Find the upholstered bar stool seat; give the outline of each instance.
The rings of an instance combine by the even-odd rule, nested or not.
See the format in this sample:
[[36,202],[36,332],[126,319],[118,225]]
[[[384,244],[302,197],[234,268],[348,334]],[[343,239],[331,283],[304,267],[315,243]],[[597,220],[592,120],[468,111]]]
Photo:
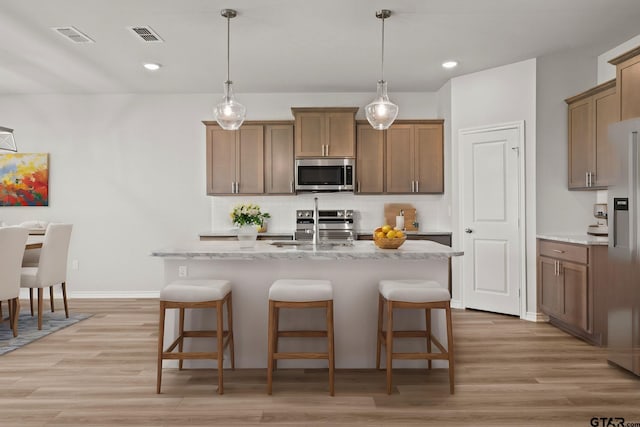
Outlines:
[[[334,351],[333,306],[333,290],[331,282],[326,280],[290,279],[282,279],[274,282],[269,290],[269,319],[268,342],[268,394],[272,393],[273,370],[276,368],[277,360],[284,359],[328,359],[329,371],[329,395],[334,396],[334,372],[335,368]],[[280,308],[326,308],[326,330],[322,331],[312,330],[291,330],[285,331],[279,330],[279,312]],[[327,352],[278,352],[278,340],[282,337],[327,338]]]
[[[218,379],[218,393],[223,395],[223,357],[224,349],[229,348],[231,368],[235,368],[232,317],[232,295],[230,282],[226,280],[202,279],[190,279],[186,280],[177,280],[165,286],[160,293],[160,312],[158,346],[157,387],[157,394],[161,391],[162,360],[179,360],[179,367],[181,371],[184,359],[211,359],[217,361]],[[204,309],[213,307],[216,311],[216,329],[184,331],[185,309]],[[179,309],[179,325],[178,338],[164,351],[164,326],[166,309]],[[216,338],[216,352],[183,352],[184,338]],[[226,303],[227,309],[227,331],[224,330],[223,310]]]
[[[392,387],[392,360],[397,359],[427,360],[429,370],[432,366],[432,360],[448,360],[449,368],[450,393],[454,394],[454,363],[453,340],[450,301],[451,297],[448,290],[442,287],[436,281],[418,280],[381,280],[379,286],[378,331],[376,365],[380,369],[381,348],[384,343],[386,351],[387,393],[391,395]],[[393,331],[393,312],[394,308],[403,309],[425,309],[425,330]],[[393,338],[415,338],[426,338],[427,352],[403,353],[393,353]],[[445,309],[447,336],[447,347],[445,348],[431,332],[431,309]],[[386,330],[383,330],[385,306],[387,315]],[[436,346],[439,352],[432,352],[432,344]]]

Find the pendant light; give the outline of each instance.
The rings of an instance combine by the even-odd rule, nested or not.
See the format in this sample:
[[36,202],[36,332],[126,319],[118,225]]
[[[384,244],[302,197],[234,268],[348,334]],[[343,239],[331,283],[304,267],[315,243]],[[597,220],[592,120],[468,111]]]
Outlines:
[[217,122],[224,130],[236,130],[240,128],[246,116],[246,107],[238,102],[237,102],[233,93],[232,82],[229,77],[229,73],[230,29],[230,19],[237,16],[237,11],[230,9],[223,9],[220,14],[227,19],[227,78],[224,84],[224,96],[222,100],[214,109],[214,115]]
[[377,94],[375,100],[365,107],[366,118],[374,129],[381,130],[388,129],[398,115],[398,106],[389,100],[387,92],[387,83],[384,79],[384,19],[391,17],[391,10],[384,9],[376,12],[376,17],[382,20],[382,44],[381,67],[381,77],[377,84]]

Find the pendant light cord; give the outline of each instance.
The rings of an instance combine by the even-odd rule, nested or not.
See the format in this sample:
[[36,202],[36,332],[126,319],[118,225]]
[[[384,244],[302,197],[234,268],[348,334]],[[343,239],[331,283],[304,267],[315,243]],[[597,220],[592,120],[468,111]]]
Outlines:
[[384,81],[384,23],[385,21],[384,14],[381,20],[382,20],[382,44],[381,67],[381,81]]
[[227,78],[227,82],[229,82],[230,71],[230,16],[227,16]]

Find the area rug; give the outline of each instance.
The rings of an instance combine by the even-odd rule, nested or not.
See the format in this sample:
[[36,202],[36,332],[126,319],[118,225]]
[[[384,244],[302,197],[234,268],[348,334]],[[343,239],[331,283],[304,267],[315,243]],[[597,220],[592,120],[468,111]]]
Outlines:
[[[0,356],[37,340],[59,330],[60,330],[92,316],[91,314],[84,314],[70,313],[70,317],[66,318],[64,312],[44,313],[42,325],[42,329],[38,331],[37,324],[37,317],[29,314],[28,310],[20,312],[18,324],[18,336],[14,338],[7,317],[0,325]],[[6,305],[4,308],[6,313]]]

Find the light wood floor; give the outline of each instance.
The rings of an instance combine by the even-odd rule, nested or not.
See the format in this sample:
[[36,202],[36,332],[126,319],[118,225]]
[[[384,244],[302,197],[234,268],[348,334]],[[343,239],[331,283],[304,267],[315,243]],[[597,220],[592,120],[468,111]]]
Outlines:
[[385,376],[383,371],[336,371],[336,397],[328,397],[326,371],[280,370],[276,372],[273,397],[265,394],[266,370],[225,371],[225,395],[216,395],[214,372],[207,370],[164,370],[162,395],[155,394],[157,302],[153,300],[70,300],[70,309],[75,312],[96,313],[92,318],[53,334],[18,350],[0,357],[0,426],[191,426],[268,424],[275,425],[338,425],[529,426],[590,426],[591,417],[624,417],[626,423],[640,422],[640,379],[607,364],[605,350],[590,346],[548,325],[522,321],[512,317],[469,311],[454,311],[454,329],[456,349],[456,395],[448,395],[447,370],[399,370],[394,374],[395,390],[390,397],[385,392]]

